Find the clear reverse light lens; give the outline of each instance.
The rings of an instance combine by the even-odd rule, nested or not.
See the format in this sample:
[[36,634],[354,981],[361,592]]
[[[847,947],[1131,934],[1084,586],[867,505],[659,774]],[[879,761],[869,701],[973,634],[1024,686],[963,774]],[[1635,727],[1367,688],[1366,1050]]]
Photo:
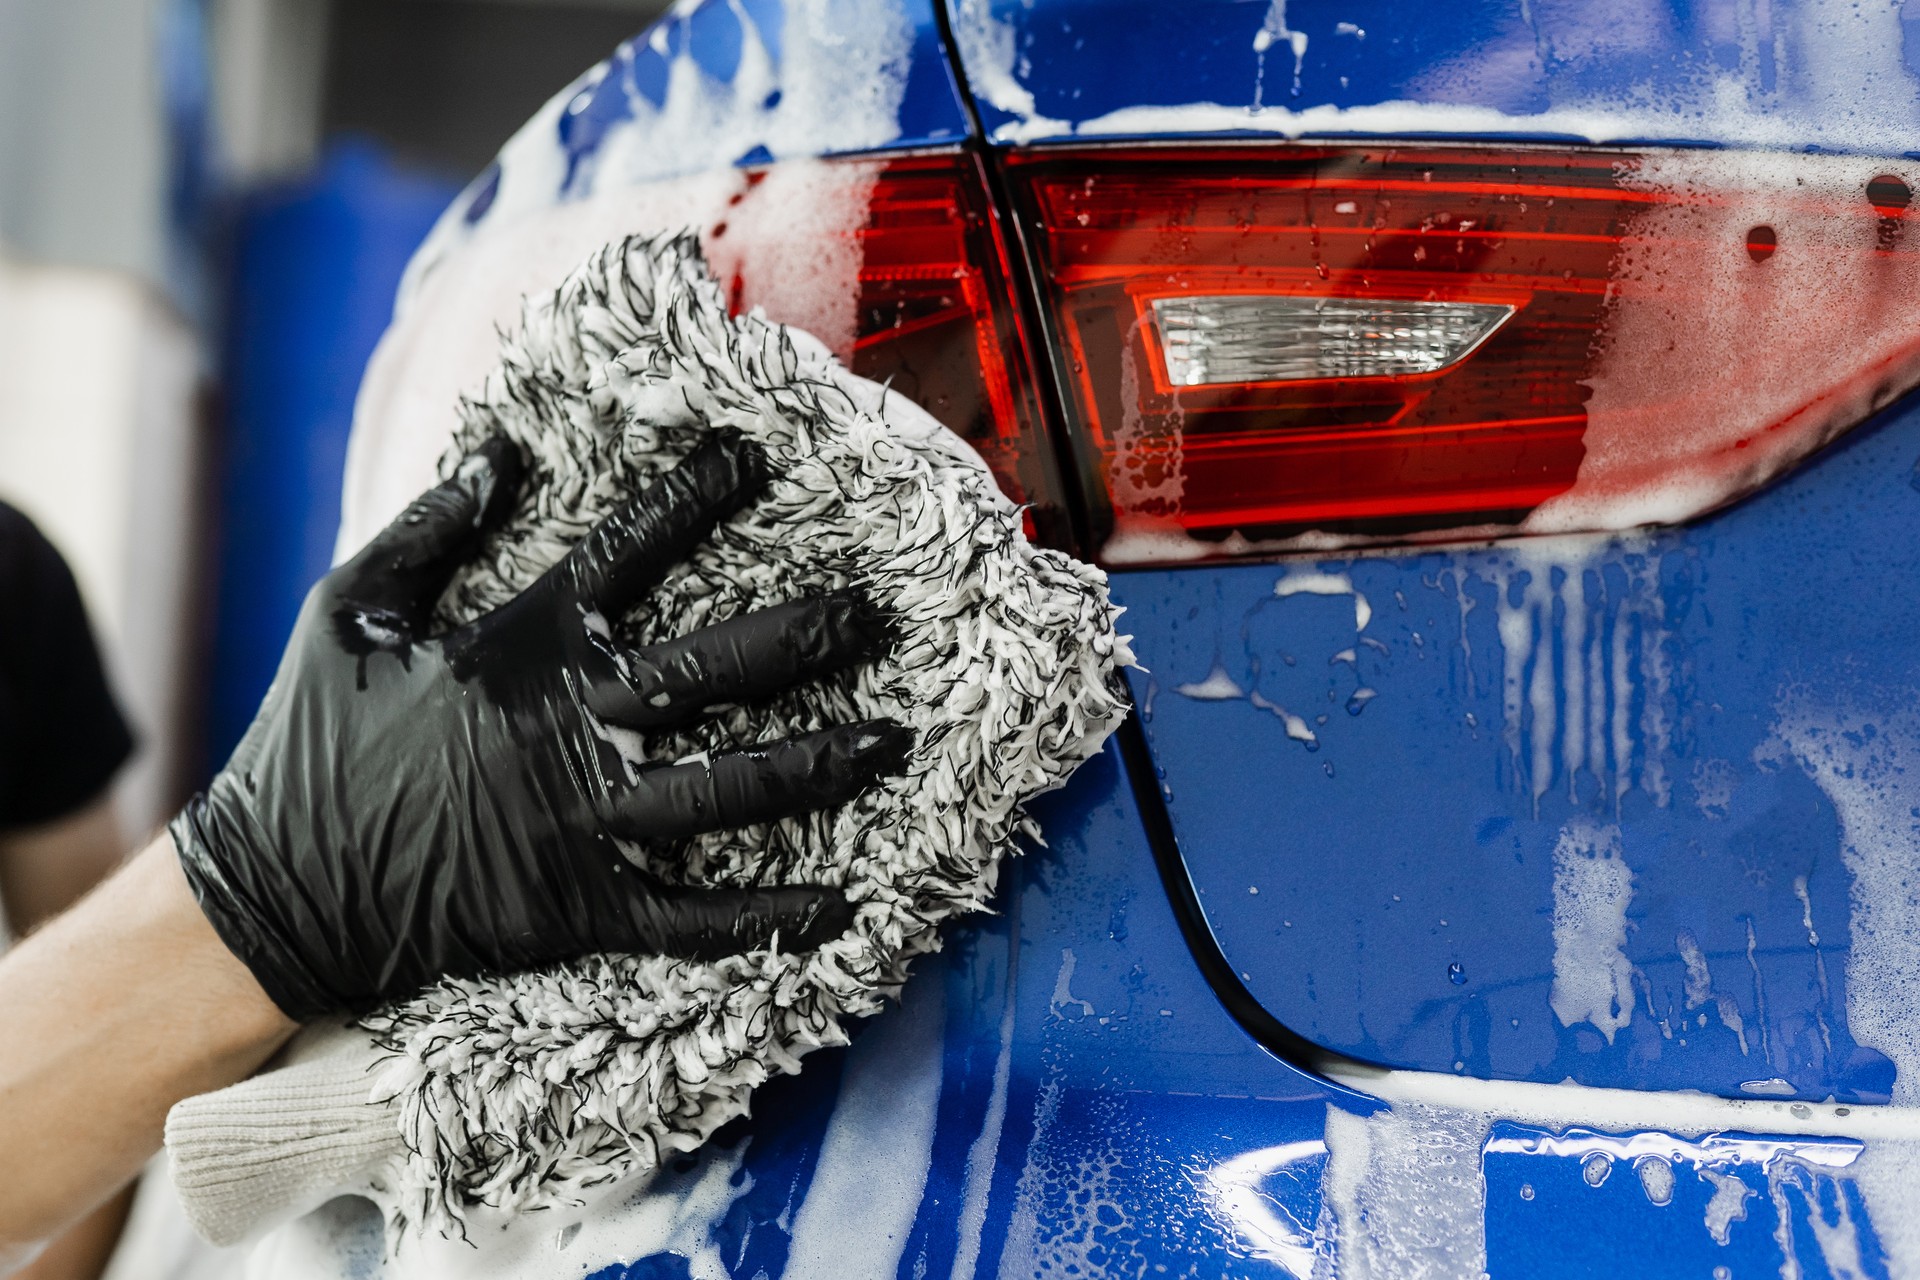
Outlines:
[[1516,312],[1514,306],[1485,303],[1320,298],[1266,295],[1160,297],[1152,303],[1170,383],[1177,386],[1421,375],[1437,372],[1462,360]]

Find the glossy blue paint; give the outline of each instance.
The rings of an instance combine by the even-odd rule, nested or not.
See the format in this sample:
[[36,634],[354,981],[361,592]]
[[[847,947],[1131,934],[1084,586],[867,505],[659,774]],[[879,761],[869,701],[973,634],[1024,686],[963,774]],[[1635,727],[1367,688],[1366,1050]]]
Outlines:
[[[567,161],[561,194],[575,194],[583,164],[597,152],[611,130],[632,122],[643,105],[658,110],[666,105],[675,62],[682,61],[716,87],[733,85],[751,37],[773,67],[775,83],[759,106],[770,111],[781,105],[784,38],[788,25],[787,0],[704,0],[673,12],[617,48],[597,74],[577,92],[558,119],[558,141]],[[903,66],[873,66],[873,77],[903,75],[897,112],[897,135],[878,149],[905,148],[955,142],[967,135],[968,124],[940,39],[931,0],[903,0],[899,14],[870,16],[870,20],[898,22],[912,31]],[[820,148],[785,148],[782,155],[826,155],[845,149],[823,132]],[[737,163],[764,163],[775,155],[763,142],[731,158]]]
[[[1908,401],[1767,490],[1692,527],[1625,539],[1570,539],[1115,577],[1147,675],[1135,679],[1179,843],[1228,960],[1280,1020],[1325,1046],[1380,1063],[1485,1076],[1646,1088],[1886,1101],[1894,1066],[1849,1013],[1891,975],[1848,968],[1858,900],[1898,903],[1896,881],[1855,874],[1872,856],[1861,823],[1884,822],[1897,863],[1917,832],[1903,771],[1920,757],[1910,693],[1920,682],[1920,608],[1905,585],[1920,580],[1920,496],[1910,481],[1920,444],[1920,407]],[[1630,876],[1622,949],[1579,940],[1579,920],[1608,921],[1607,909],[1566,892]],[[1279,584],[1306,572],[1345,575],[1372,611],[1361,630],[1353,595],[1277,594]],[[1198,685],[1215,672],[1246,695],[1211,701]],[[1264,703],[1303,717],[1317,741],[1304,742]]]
[[[665,1200],[683,1225],[670,1244],[593,1272],[594,1280],[714,1277],[1098,1276],[1102,1274],[1307,1278],[1371,1235],[1381,1265],[1423,1233],[1412,1207],[1476,1197],[1476,1165],[1486,1168],[1484,1240],[1489,1275],[1502,1278],[1675,1273],[1781,1274],[1786,1239],[1800,1276],[1824,1278],[1842,1203],[1853,1217],[1868,1276],[1886,1275],[1852,1171],[1862,1145],[1849,1140],[1732,1138],[1733,1151],[1670,1161],[1671,1195],[1631,1163],[1637,1151],[1687,1149],[1688,1143],[1657,1134],[1573,1134],[1575,1151],[1555,1147],[1562,1135],[1506,1122],[1380,1113],[1346,1146],[1327,1125],[1334,1094],[1252,1046],[1223,1014],[1183,950],[1116,755],[1111,749],[1040,807],[1051,847],[1010,865],[994,917],[951,930],[947,953],[923,960],[899,1007],[858,1029],[852,1049],[813,1054],[800,1076],[772,1081],[758,1093],[754,1112],[675,1164],[641,1195],[658,1211]],[[1723,1178],[1754,1191],[1720,1221],[1705,1210]],[[1611,1179],[1590,1180],[1580,1141],[1621,1153]],[[1449,1246],[1471,1253],[1480,1247],[1470,1224]],[[1370,1226],[1350,1217],[1380,1202]],[[1347,1192],[1332,1173],[1343,1160]]]
[[[819,1274],[816,1264],[788,1266],[795,1237],[808,1232],[808,1213],[840,1215],[869,1229],[846,1237],[839,1275],[1146,1274],[1289,1274],[1255,1255],[1207,1180],[1235,1176],[1278,1197],[1278,1221],[1295,1229],[1309,1254],[1320,1205],[1324,1148],[1267,1173],[1220,1170],[1251,1153],[1321,1142],[1330,1089],[1263,1052],[1230,1021],[1190,960],[1164,897],[1117,754],[1111,747],[1037,808],[1050,844],[1007,865],[996,914],[950,931],[946,953],[922,960],[899,1008],[858,1029],[852,1050],[816,1053],[798,1077],[770,1083],[757,1095],[753,1117],[732,1125],[647,1195],[682,1195],[714,1161],[740,1161],[733,1199],[710,1235],[731,1276]],[[865,1097],[930,1068],[938,1101],[930,1134],[898,1119],[913,1100],[860,1110]],[[685,1256],[652,1255],[595,1273],[599,1279],[687,1275]],[[921,1188],[890,1221],[887,1187]],[[848,1165],[866,1191],[844,1204]]]
[[[1636,1156],[1630,1139],[1597,1142],[1610,1148],[1575,1157],[1539,1151],[1557,1135],[1501,1121],[1491,1127],[1482,1161],[1489,1223],[1487,1269],[1490,1277],[1793,1274],[1808,1276],[1888,1276],[1887,1262],[1858,1188],[1846,1171],[1860,1158],[1860,1143],[1808,1143],[1797,1156],[1707,1162],[1650,1152]],[[1845,1235],[1858,1252],[1858,1270],[1838,1268],[1846,1250],[1821,1247],[1822,1233]],[[1837,1161],[1836,1168],[1815,1162],[1821,1158]],[[1795,1269],[1781,1268],[1790,1256]]]
[[1899,3],[1850,4],[1827,0],[1782,0],[1756,11],[1733,0],[1656,0],[1631,7],[1477,0],[1448,5],[1406,5],[1384,0],[1201,0],[1171,6],[1147,0],[950,0],[957,41],[988,134],[1013,143],[1079,136],[1276,131],[1290,133],[1453,134],[1833,147],[1896,154],[1918,146],[1910,21]]

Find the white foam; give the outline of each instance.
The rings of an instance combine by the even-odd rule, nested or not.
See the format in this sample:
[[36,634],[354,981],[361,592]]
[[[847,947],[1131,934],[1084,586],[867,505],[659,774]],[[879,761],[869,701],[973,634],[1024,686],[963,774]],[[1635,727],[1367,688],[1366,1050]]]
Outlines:
[[[1252,131],[1288,137],[1355,134],[1398,136],[1440,134],[1573,136],[1599,142],[1623,139],[1684,138],[1743,145],[1904,153],[1920,129],[1920,95],[1902,56],[1905,43],[1898,5],[1803,0],[1769,10],[1769,40],[1746,13],[1722,37],[1740,49],[1737,68],[1703,71],[1677,84],[1673,77],[1618,84],[1620,35],[1633,25],[1605,6],[1559,7],[1551,17],[1557,64],[1566,69],[1547,83],[1550,106],[1538,112],[1510,112],[1457,100],[1485,94],[1482,84],[1512,82],[1511,61],[1537,59],[1538,29],[1506,39],[1477,40],[1409,85],[1406,99],[1348,107],[1321,104],[1295,109],[1258,98],[1253,106],[1204,102],[1126,107],[1074,125],[1030,115],[1018,108],[1026,91],[1013,58],[993,63],[1005,82],[998,105],[1018,118],[995,129],[996,141],[1015,142],[1095,136]],[[1267,10],[1247,5],[1247,36],[1271,45],[1283,34],[1298,56],[1306,51],[1286,30],[1285,8],[1277,0]],[[963,40],[961,51],[971,79],[979,74],[973,52]],[[1363,35],[1353,24],[1340,24],[1335,33]]]
[[[998,1272],[1000,1280],[1029,1280],[1036,1275],[1099,1276],[1115,1271],[1118,1262],[1110,1245],[1137,1235],[1131,1188],[1138,1175],[1122,1154],[1122,1138],[1130,1124],[1116,1113],[1110,1113],[1105,1124],[1063,1138],[1057,1133],[1063,1090],[1057,1078],[1049,1078],[1040,1088],[1024,1166],[1015,1187],[1014,1200]],[[1061,1214],[1049,1206],[1072,1204],[1071,1213]]]
[[[1004,994],[1005,1005],[999,1029],[999,1047],[988,1104],[980,1131],[969,1149],[957,1223],[957,1242],[951,1280],[974,1280],[979,1263],[993,1175],[999,1160],[999,1149],[1007,1108],[1016,1007],[1010,972]],[[1009,965],[1014,964],[1014,951],[1009,951]]]
[[1348,595],[1354,599],[1355,625],[1356,632],[1364,630],[1370,622],[1373,610],[1365,595],[1356,590],[1349,575],[1295,569],[1279,580],[1274,587],[1274,596],[1282,599],[1301,593],[1327,596]]
[[1619,1030],[1629,1024],[1633,1015],[1633,969],[1624,952],[1627,936],[1627,909],[1632,897],[1633,873],[1622,857],[1619,827],[1578,817],[1564,827],[1554,851],[1553,970],[1550,1004],[1562,1026],[1592,1025],[1611,1043]]
[[1914,852],[1920,844],[1920,719],[1912,709],[1910,691],[1901,690],[1870,706],[1820,705],[1806,690],[1790,689],[1781,697],[1771,741],[1755,751],[1761,764],[1792,763],[1804,771],[1834,805],[1842,829],[1841,857],[1851,879],[1849,948],[1846,964],[1848,1025],[1856,1042],[1884,1053],[1898,1069],[1892,1095],[1895,1103],[1920,1104],[1920,1005],[1913,994],[1920,988],[1920,867]]
[[932,980],[915,984],[910,997],[873,1026],[850,1051],[837,1104],[806,1196],[796,1216],[784,1280],[839,1280],[840,1276],[895,1276],[928,1181],[941,1081],[945,1000],[937,969]]
[[[1522,525],[1526,530],[1616,529],[1686,520],[1759,486],[1920,379],[1920,340],[1904,303],[1920,286],[1920,254],[1879,252],[1880,219],[1866,197],[1867,182],[1885,172],[1920,180],[1914,164],[1867,157],[1698,151],[1649,153],[1619,174],[1624,186],[1664,197],[1629,221],[1616,259],[1587,408],[1585,454],[1573,487],[1538,507]],[[1771,226],[1779,246],[1761,263],[1747,254],[1748,231]]]
[[1713,1168],[1703,1168],[1698,1171],[1700,1177],[1715,1188],[1705,1209],[1703,1223],[1715,1243],[1724,1246],[1729,1244],[1732,1224],[1747,1218],[1746,1201],[1756,1193],[1739,1177]]
[[[1716,1242],[1742,1218],[1747,1196],[1722,1182],[1743,1167],[1762,1170],[1781,1226],[1776,1234],[1784,1278],[1803,1275],[1790,1223],[1807,1222],[1828,1275],[1859,1275],[1860,1228],[1843,1194],[1831,1208],[1823,1203],[1813,1179],[1832,1178],[1858,1187],[1894,1278],[1920,1277],[1920,1216],[1913,1212],[1920,1175],[1920,1108],[1723,1099],[1712,1096],[1503,1081],[1325,1063],[1321,1070],[1338,1082],[1392,1103],[1392,1109],[1364,1118],[1330,1107],[1325,1136],[1330,1155],[1324,1195],[1337,1227],[1339,1276],[1441,1276],[1477,1280],[1485,1261],[1483,1152],[1630,1162],[1651,1204],[1670,1203],[1676,1166],[1685,1164],[1716,1188],[1701,1225]],[[1487,1136],[1495,1119],[1537,1126],[1548,1132]]]
[[[668,178],[728,168],[757,147],[777,161],[878,149],[900,138],[899,110],[911,61],[914,25],[901,0],[863,0],[857,20],[850,20],[835,0],[783,0],[778,63],[744,5],[728,5],[741,30],[741,55],[731,79],[717,81],[698,64],[687,40],[665,40],[665,25],[654,28],[654,47],[669,57],[666,93],[659,107],[629,86],[625,91],[628,117],[612,125],[567,183],[568,160],[557,130],[563,113],[607,74],[606,63],[588,72],[548,102],[501,150],[499,187],[481,227],[490,231],[562,202],[621,191]],[[463,218],[468,201],[462,197],[443,215],[411,263],[400,295],[403,305],[448,253],[475,234]]]
[[1217,659],[1208,675],[1203,680],[1175,686],[1175,692],[1192,699],[1204,701],[1232,700],[1246,696],[1246,692]]
[[1020,56],[1013,27],[997,18],[992,11],[992,0],[952,0],[950,10],[954,42],[967,75],[968,88],[997,110],[1018,118],[1025,126],[1038,129],[1064,129],[1065,123],[1040,115],[1031,91],[1022,84],[1017,71]]
[[[1517,783],[1530,793],[1536,808],[1557,779],[1572,799],[1580,799],[1583,773],[1615,807],[1636,785],[1661,806],[1671,799],[1665,761],[1669,753],[1671,676],[1665,651],[1667,633],[1658,557],[1634,536],[1570,535],[1510,540],[1489,553],[1458,554],[1452,576],[1456,593],[1465,598],[1469,580],[1485,580],[1495,588],[1496,631],[1501,644],[1504,736]],[[1625,583],[1625,591],[1612,592],[1603,574],[1611,567]]]
[[1556,1084],[1486,1079],[1439,1073],[1378,1069],[1340,1062],[1320,1063],[1320,1070],[1334,1081],[1393,1104],[1449,1107],[1557,1129],[1656,1130],[1675,1135],[1699,1135],[1722,1131],[1774,1135],[1857,1139],[1869,1143],[1920,1143],[1920,1107],[1856,1105],[1725,1098],[1699,1093],[1597,1088],[1568,1081]]
[[1341,1280],[1453,1280],[1483,1276],[1485,1269],[1484,1181],[1479,1161],[1490,1123],[1487,1113],[1407,1102],[1363,1119],[1329,1104],[1325,1130],[1329,1159],[1324,1192]]

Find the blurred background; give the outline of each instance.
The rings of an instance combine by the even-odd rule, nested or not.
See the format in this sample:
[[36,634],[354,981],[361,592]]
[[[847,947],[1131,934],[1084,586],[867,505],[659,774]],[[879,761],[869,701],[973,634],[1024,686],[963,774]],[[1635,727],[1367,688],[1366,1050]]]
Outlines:
[[71,562],[142,751],[118,784],[116,807],[128,840],[143,840],[230,751],[266,688],[303,594],[330,562],[347,435],[360,374],[387,320],[402,267],[441,209],[532,111],[666,7],[649,0],[0,0],[0,497],[27,511]]

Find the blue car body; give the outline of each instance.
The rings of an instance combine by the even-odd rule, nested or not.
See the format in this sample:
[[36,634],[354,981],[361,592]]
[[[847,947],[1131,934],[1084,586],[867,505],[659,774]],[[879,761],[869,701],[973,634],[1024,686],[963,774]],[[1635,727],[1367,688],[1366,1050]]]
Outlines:
[[[1920,1019],[1907,995],[1920,975],[1920,406],[1901,400],[1735,505],[1674,527],[1119,569],[1112,580],[1138,655],[1135,720],[1068,787],[1036,804],[1048,844],[1011,864],[995,915],[955,930],[891,1013],[759,1094],[754,1110],[644,1194],[683,1205],[670,1236],[647,1229],[581,1267],[601,1279],[664,1276],[1892,1276],[1915,1273]],[[1902,162],[1920,151],[1920,48],[1898,3],[1650,1],[1630,5],[1061,0],[705,0],[681,6],[558,97],[449,208],[411,267],[410,291],[492,222],[719,167],[967,147],[987,153],[1114,140],[1413,138],[1849,152]]]

